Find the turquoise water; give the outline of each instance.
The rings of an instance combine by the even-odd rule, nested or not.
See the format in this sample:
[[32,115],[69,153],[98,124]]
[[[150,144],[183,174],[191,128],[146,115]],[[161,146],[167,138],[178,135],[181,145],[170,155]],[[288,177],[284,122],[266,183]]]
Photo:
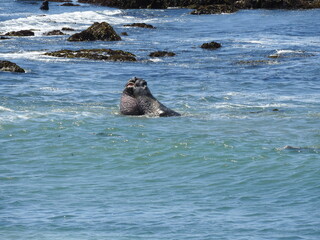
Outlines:
[[[0,32],[36,28],[36,36],[0,41],[0,59],[15,62],[27,70],[27,74],[0,73],[0,239],[13,239],[112,239],[116,240],[149,239],[224,239],[228,240],[269,239],[293,240],[304,239],[319,239],[320,203],[320,129],[319,61],[320,55],[319,10],[299,11],[241,11],[235,14],[200,16],[189,15],[190,10],[182,9],[156,10],[122,10],[86,5],[76,8],[59,7],[59,3],[50,3],[50,12],[39,11],[39,2],[5,0],[0,5]],[[144,78],[155,96],[167,106],[181,113],[183,117],[155,118],[121,116],[118,111],[120,95],[127,80],[134,76]],[[107,21],[119,32],[129,32],[122,42],[99,42],[71,43],[66,41],[68,36],[42,36],[49,30],[71,27],[79,31],[98,21]],[[77,60],[59,59],[42,55],[46,51],[65,49],[108,48],[130,51],[138,56],[138,63],[101,62],[81,59]],[[172,58],[151,59],[147,54],[157,50],[173,51],[177,55]],[[144,22],[156,26],[156,30],[125,28],[123,23]],[[206,51],[199,47],[203,42],[218,41],[224,47],[215,51]],[[287,150],[286,144],[296,148]],[[278,54],[280,58],[267,58]]]

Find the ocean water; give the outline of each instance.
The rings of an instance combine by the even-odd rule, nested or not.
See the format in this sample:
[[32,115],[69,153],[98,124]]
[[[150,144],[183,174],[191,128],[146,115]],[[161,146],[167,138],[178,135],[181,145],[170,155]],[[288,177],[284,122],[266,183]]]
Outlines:
[[[247,10],[231,14],[192,16],[189,9],[147,10],[122,10],[83,4],[79,7],[63,7],[58,3],[50,3],[50,11],[39,11],[40,1],[0,0],[0,32],[35,29],[35,37],[13,37],[8,40],[0,40],[0,59],[14,62],[28,71],[24,74],[0,72],[0,239],[13,240],[21,239],[44,240],[98,240],[105,239],[120,240],[159,239],[182,240],[258,240],[262,239],[301,240],[318,240],[320,236],[320,89],[319,85],[320,65],[320,10],[290,11]],[[156,118],[123,116],[119,114],[119,99],[126,81],[135,76],[146,79],[152,92],[165,105],[181,113],[182,117]],[[67,42],[67,36],[44,36],[43,33],[68,26],[80,32],[95,22],[109,22],[118,33],[126,31],[128,35],[118,42]],[[84,48],[107,48],[124,50],[137,54],[138,62],[105,62],[81,59],[62,59],[42,55],[48,51]],[[149,58],[149,53],[158,50],[174,51],[177,56],[165,58]],[[222,48],[214,51],[200,49],[201,43],[215,41],[222,43]],[[127,28],[122,25],[135,22],[143,22],[154,25],[156,29]]]

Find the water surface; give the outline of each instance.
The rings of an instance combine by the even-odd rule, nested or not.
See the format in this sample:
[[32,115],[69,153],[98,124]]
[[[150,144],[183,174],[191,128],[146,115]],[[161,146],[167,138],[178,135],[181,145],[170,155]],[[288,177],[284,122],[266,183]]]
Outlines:
[[[57,3],[50,3],[50,12],[39,11],[39,2],[3,0],[0,6],[0,32],[35,29],[35,37],[15,37],[0,42],[0,59],[15,62],[27,70],[27,74],[0,73],[0,236],[4,239],[113,239],[117,240],[148,239],[244,239],[319,239],[320,168],[319,156],[320,146],[319,44],[319,10],[297,11],[260,10],[240,11],[233,14],[192,16],[187,9],[151,10],[121,10],[96,6],[62,7]],[[118,108],[121,92],[127,80],[134,76],[144,78],[155,96],[167,106],[181,113],[183,117],[157,118],[120,116]],[[119,42],[67,42],[68,36],[44,36],[43,33],[68,26],[80,32],[95,22],[109,22],[118,33],[125,31],[129,34]],[[108,48],[129,51],[137,55],[138,61],[133,63],[104,62],[80,59],[61,59],[42,55],[48,51],[84,48]],[[174,51],[177,55],[171,58],[150,58],[148,53],[158,50]],[[127,28],[122,25],[134,22],[143,22],[154,25],[156,29]],[[212,41],[222,43],[222,48],[214,51],[202,50],[200,44]],[[296,148],[285,149],[286,144]]]

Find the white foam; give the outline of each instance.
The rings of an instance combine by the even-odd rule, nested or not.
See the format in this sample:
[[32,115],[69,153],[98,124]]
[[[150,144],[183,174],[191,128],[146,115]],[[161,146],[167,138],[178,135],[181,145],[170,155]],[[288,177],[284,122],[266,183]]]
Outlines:
[[0,107],[0,111],[6,111],[11,112],[14,110],[1,106]]
[[18,52],[4,53],[0,53],[0,58],[3,59],[11,60],[14,59],[24,59],[40,61],[45,62],[62,62],[77,61],[77,59],[60,58],[48,56],[44,55],[45,51],[20,51]]
[[276,50],[276,53],[279,54],[283,54],[298,53],[306,53],[304,51],[300,50]]
[[20,52],[11,53],[13,52],[7,53],[0,53],[0,58],[7,59],[37,59],[39,55],[41,55],[45,53],[44,51],[18,51]]
[[82,107],[72,107],[58,108],[52,109],[48,111],[37,111],[31,110],[17,111],[10,109],[7,111],[0,111],[0,124],[3,123],[15,122],[20,121],[24,121],[32,119],[34,120],[39,119],[40,122],[45,118],[50,119],[54,119],[56,115],[58,118],[62,117],[67,120],[72,120],[85,117],[90,117],[88,118],[94,117],[105,116],[105,112],[107,111],[107,108],[100,106],[91,106],[90,109],[86,109],[86,106]]
[[30,115],[26,112],[18,112],[11,110],[12,111],[5,112],[5,114],[0,112],[0,123],[3,122],[13,122],[19,120],[26,120],[30,118]]
[[112,25],[122,24],[133,21],[133,19],[135,18],[121,15],[122,11],[120,10],[106,10],[102,11],[85,11],[71,12],[59,14],[45,15],[34,15],[22,18],[8,20],[0,23],[0,32],[6,32],[24,30],[35,30],[35,36],[40,36],[44,33],[50,31],[60,29],[64,27],[68,27],[73,28],[79,30],[83,30],[87,27],[91,25],[95,22],[100,22],[105,21]]
[[66,89],[54,87],[41,87],[40,90],[44,92],[53,92],[59,94],[66,94],[74,92],[74,90],[72,89]]
[[153,62],[163,62],[163,60],[159,58],[151,58],[150,61]]
[[266,103],[256,104],[249,103],[245,104],[241,104],[229,103],[223,102],[225,103],[215,103],[213,106],[213,108],[218,109],[247,109],[260,108],[264,109],[271,108],[281,108],[288,107],[288,104],[278,103],[274,103],[270,104]]

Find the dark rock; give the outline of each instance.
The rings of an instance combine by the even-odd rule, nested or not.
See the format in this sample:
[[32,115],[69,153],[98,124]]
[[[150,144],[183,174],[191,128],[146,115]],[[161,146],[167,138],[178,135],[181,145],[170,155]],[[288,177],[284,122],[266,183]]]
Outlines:
[[21,73],[25,73],[25,70],[20,67],[16,64],[9,61],[0,61],[0,71],[5,71]]
[[212,49],[212,50],[216,49],[221,48],[221,44],[213,41],[214,42],[206,43],[203,44],[202,43],[201,48],[206,49]]
[[46,0],[49,2],[72,2],[72,0]]
[[69,50],[63,50],[52,52],[45,53],[45,55],[57,57],[70,58],[83,58],[95,60],[116,61],[136,61],[136,58],[134,54],[120,50],[102,49],[83,49],[79,50],[75,50],[77,51]]
[[68,41],[94,41],[98,40],[105,41],[120,41],[121,37],[117,34],[110,24],[109,24],[105,22],[100,23],[96,22],[91,26],[87,29],[79,33],[77,33],[73,35],[68,38]]
[[172,52],[162,51],[155,51],[157,52],[153,52],[148,55],[151,57],[172,57],[176,55],[176,54]]
[[150,5],[147,6],[147,8],[154,9],[165,9],[167,8],[166,1],[160,0],[153,0]]
[[62,31],[75,31],[73,28],[64,27],[63,26]]
[[124,36],[128,36],[128,33],[126,32],[122,32],[121,35]]
[[57,35],[66,35],[64,33],[59,30],[55,30],[51,31],[43,34],[48,36]]
[[[320,0],[163,0],[165,1],[157,0],[134,0],[130,1],[118,0],[78,0],[78,2],[87,3],[91,3],[106,6],[127,9],[152,8],[181,7],[198,8],[202,6],[217,5],[226,5],[231,8],[242,9],[255,9],[259,8],[276,9],[299,9],[320,8]],[[227,12],[225,8],[223,12]]]
[[60,6],[81,6],[79,4],[67,3],[63,3],[65,4],[61,4]]
[[9,32],[4,35],[8,36],[33,36],[35,35],[33,31],[29,30],[22,30],[20,31],[15,31]]
[[190,13],[194,15],[209,14],[217,14],[228,13],[232,13],[237,11],[237,9],[231,5],[223,4],[215,4],[217,5],[213,5],[201,6],[199,7],[195,10]]
[[43,1],[54,2],[58,2],[65,3],[72,2],[72,0],[32,0],[35,1]]
[[127,24],[122,26],[129,27],[135,27],[146,28],[155,29],[155,27],[149,24],[143,23],[134,23],[130,24]]
[[146,8],[151,4],[152,0],[135,0],[131,1],[119,0],[78,0],[78,2],[85,3],[91,3],[106,6],[119,8],[128,9],[133,9]]
[[2,36],[0,36],[0,40],[5,40],[10,39],[10,38]]
[[44,1],[41,6],[40,9],[43,10],[49,10],[49,2],[48,1]]

